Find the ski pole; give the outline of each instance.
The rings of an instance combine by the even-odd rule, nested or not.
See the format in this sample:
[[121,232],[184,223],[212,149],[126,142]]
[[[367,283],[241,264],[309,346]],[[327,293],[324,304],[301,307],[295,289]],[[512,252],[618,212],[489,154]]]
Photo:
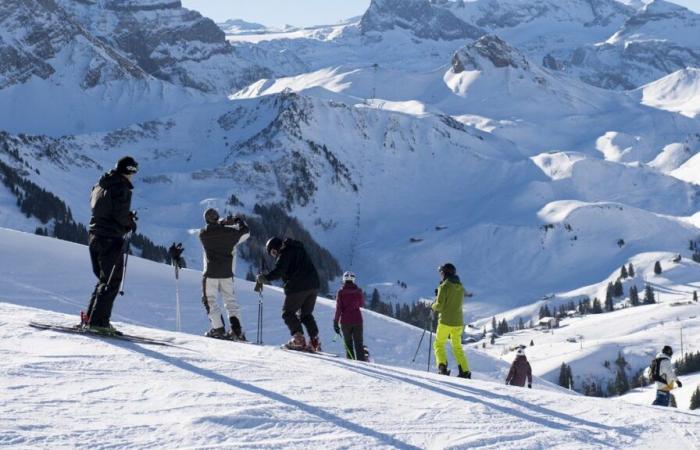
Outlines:
[[174,269],[175,271],[176,296],[176,331],[181,332],[181,306],[180,301],[179,278],[179,268],[177,264],[176,264]]
[[177,244],[173,243],[170,248],[169,251],[171,258],[171,264],[173,265],[175,274],[176,294],[176,331],[181,332],[181,305],[180,300],[179,277],[179,271],[181,264],[181,255],[184,250],[182,243]]
[[333,340],[334,341],[335,341],[336,337],[339,337],[342,342],[345,349],[346,353],[348,356],[353,356],[349,359],[357,360],[357,356],[352,353],[349,348],[345,340],[340,334],[341,333],[336,333],[336,335]]
[[427,327],[428,326],[424,327],[423,332],[420,339],[415,353],[413,359],[412,357],[412,362],[415,362],[420,348],[425,335],[427,331]]
[[124,285],[126,277],[127,272],[127,268],[129,253],[129,248],[131,235],[125,240],[124,253],[124,262],[121,282],[120,285],[119,295],[124,296]]
[[433,325],[433,320],[434,322],[432,310],[429,317],[430,335],[429,335],[428,356],[428,366],[427,371],[430,372],[431,360],[431,355],[432,357],[431,350],[432,345]]

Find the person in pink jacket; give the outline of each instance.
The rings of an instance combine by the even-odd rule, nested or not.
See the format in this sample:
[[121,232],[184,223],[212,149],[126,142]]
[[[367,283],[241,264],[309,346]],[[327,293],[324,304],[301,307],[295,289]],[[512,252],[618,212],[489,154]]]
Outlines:
[[520,347],[516,353],[516,357],[511,366],[506,380],[506,384],[509,385],[524,387],[527,379],[528,388],[532,388],[532,372],[531,367],[525,355],[524,348]]
[[342,333],[348,359],[355,359],[364,361],[363,328],[363,322],[360,308],[364,307],[364,295],[362,291],[355,283],[356,278],[354,273],[350,272],[345,272],[342,278],[343,284],[336,294],[336,308],[333,325],[336,335]]

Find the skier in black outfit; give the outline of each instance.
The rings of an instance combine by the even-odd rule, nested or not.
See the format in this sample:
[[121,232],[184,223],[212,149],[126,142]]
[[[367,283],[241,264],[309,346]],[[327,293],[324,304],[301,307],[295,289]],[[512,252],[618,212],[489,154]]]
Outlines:
[[[267,241],[266,248],[268,254],[277,258],[275,268],[266,274],[260,274],[257,278],[258,284],[282,278],[285,295],[282,317],[292,336],[286,347],[295,350],[302,350],[321,351],[321,344],[318,336],[319,332],[313,313],[320,284],[317,271],[304,248],[301,242],[288,238],[283,241],[276,236]],[[310,338],[308,348],[303,332],[302,323]]]
[[[227,337],[236,340],[245,341],[247,337],[243,334],[240,318],[240,308],[234,297],[234,287],[235,257],[236,247],[250,236],[249,227],[242,216],[230,217],[221,220],[216,209],[210,208],[205,211],[204,216],[206,226],[200,230],[199,236],[204,252],[204,265],[202,286],[203,290],[202,301],[210,321],[211,327],[206,336],[217,338]],[[217,293],[221,294],[229,321],[230,331],[226,337],[223,317],[217,302]]]
[[115,168],[104,174],[93,188],[91,195],[91,205],[92,215],[89,226],[88,242],[93,272],[98,279],[82,322],[97,332],[119,334],[110,324],[110,319],[114,301],[119,289],[123,274],[123,258],[125,242],[124,236],[128,233],[136,231],[136,214],[130,210],[133,186],[131,182],[133,175],[138,172],[138,164],[131,156],[125,156],[118,161]]

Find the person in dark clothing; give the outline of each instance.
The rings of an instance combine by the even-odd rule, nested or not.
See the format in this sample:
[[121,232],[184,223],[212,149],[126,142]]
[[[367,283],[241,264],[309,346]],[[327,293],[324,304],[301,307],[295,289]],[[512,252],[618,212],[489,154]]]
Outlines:
[[131,156],[125,156],[118,161],[115,168],[104,174],[93,188],[91,195],[91,205],[92,215],[89,225],[88,243],[93,272],[98,279],[87,308],[82,318],[83,323],[96,331],[114,334],[119,332],[109,324],[113,306],[123,275],[123,256],[126,251],[124,238],[127,233],[136,231],[136,214],[130,210],[133,185],[131,181],[134,174],[138,173],[138,164]]
[[[295,350],[302,350],[321,351],[321,344],[318,336],[319,332],[313,313],[320,284],[318,273],[301,242],[288,238],[283,241],[277,237],[272,237],[266,244],[267,253],[276,258],[276,264],[273,270],[265,274],[258,275],[257,282],[262,284],[278,279],[282,279],[285,296],[282,317],[292,336],[286,347]],[[309,346],[307,347],[302,325],[303,324],[309,336]]]
[[356,359],[361,361],[365,361],[363,338],[363,322],[360,308],[364,307],[364,295],[362,291],[355,283],[356,277],[354,273],[350,272],[345,272],[342,277],[343,285],[338,291],[336,295],[336,309],[333,323],[335,334],[340,334],[341,328],[348,359]]
[[215,209],[210,208],[205,211],[204,216],[206,226],[200,230],[199,236],[204,252],[204,263],[202,287],[203,291],[202,302],[206,310],[211,326],[206,335],[210,337],[222,338],[226,336],[224,322],[222,314],[217,303],[217,293],[221,294],[229,321],[230,329],[228,337],[233,339],[246,341],[241,325],[240,308],[234,297],[234,290],[235,254],[237,245],[246,240],[250,236],[249,228],[243,217],[239,216],[220,219],[219,214]]
[[531,367],[525,355],[524,348],[520,347],[516,353],[516,357],[511,366],[506,379],[506,384],[509,385],[524,387],[527,379],[528,388],[532,388],[532,372]]

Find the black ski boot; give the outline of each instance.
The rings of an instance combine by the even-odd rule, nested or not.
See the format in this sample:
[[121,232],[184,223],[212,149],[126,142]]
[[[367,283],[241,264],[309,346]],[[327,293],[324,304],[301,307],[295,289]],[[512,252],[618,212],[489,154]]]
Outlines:
[[241,341],[246,342],[247,340],[244,333],[242,332],[242,328],[239,319],[234,316],[229,317],[231,329],[227,336],[232,340]]
[[471,379],[471,372],[467,370],[468,371],[463,371],[461,367],[462,366],[458,366],[459,372],[458,377],[460,378]]
[[222,339],[226,337],[225,329],[224,327],[220,327],[218,328],[213,328],[206,332],[205,335],[207,337]]
[[438,374],[445,375],[449,376],[451,372],[447,367],[447,364],[440,363],[438,366]]

